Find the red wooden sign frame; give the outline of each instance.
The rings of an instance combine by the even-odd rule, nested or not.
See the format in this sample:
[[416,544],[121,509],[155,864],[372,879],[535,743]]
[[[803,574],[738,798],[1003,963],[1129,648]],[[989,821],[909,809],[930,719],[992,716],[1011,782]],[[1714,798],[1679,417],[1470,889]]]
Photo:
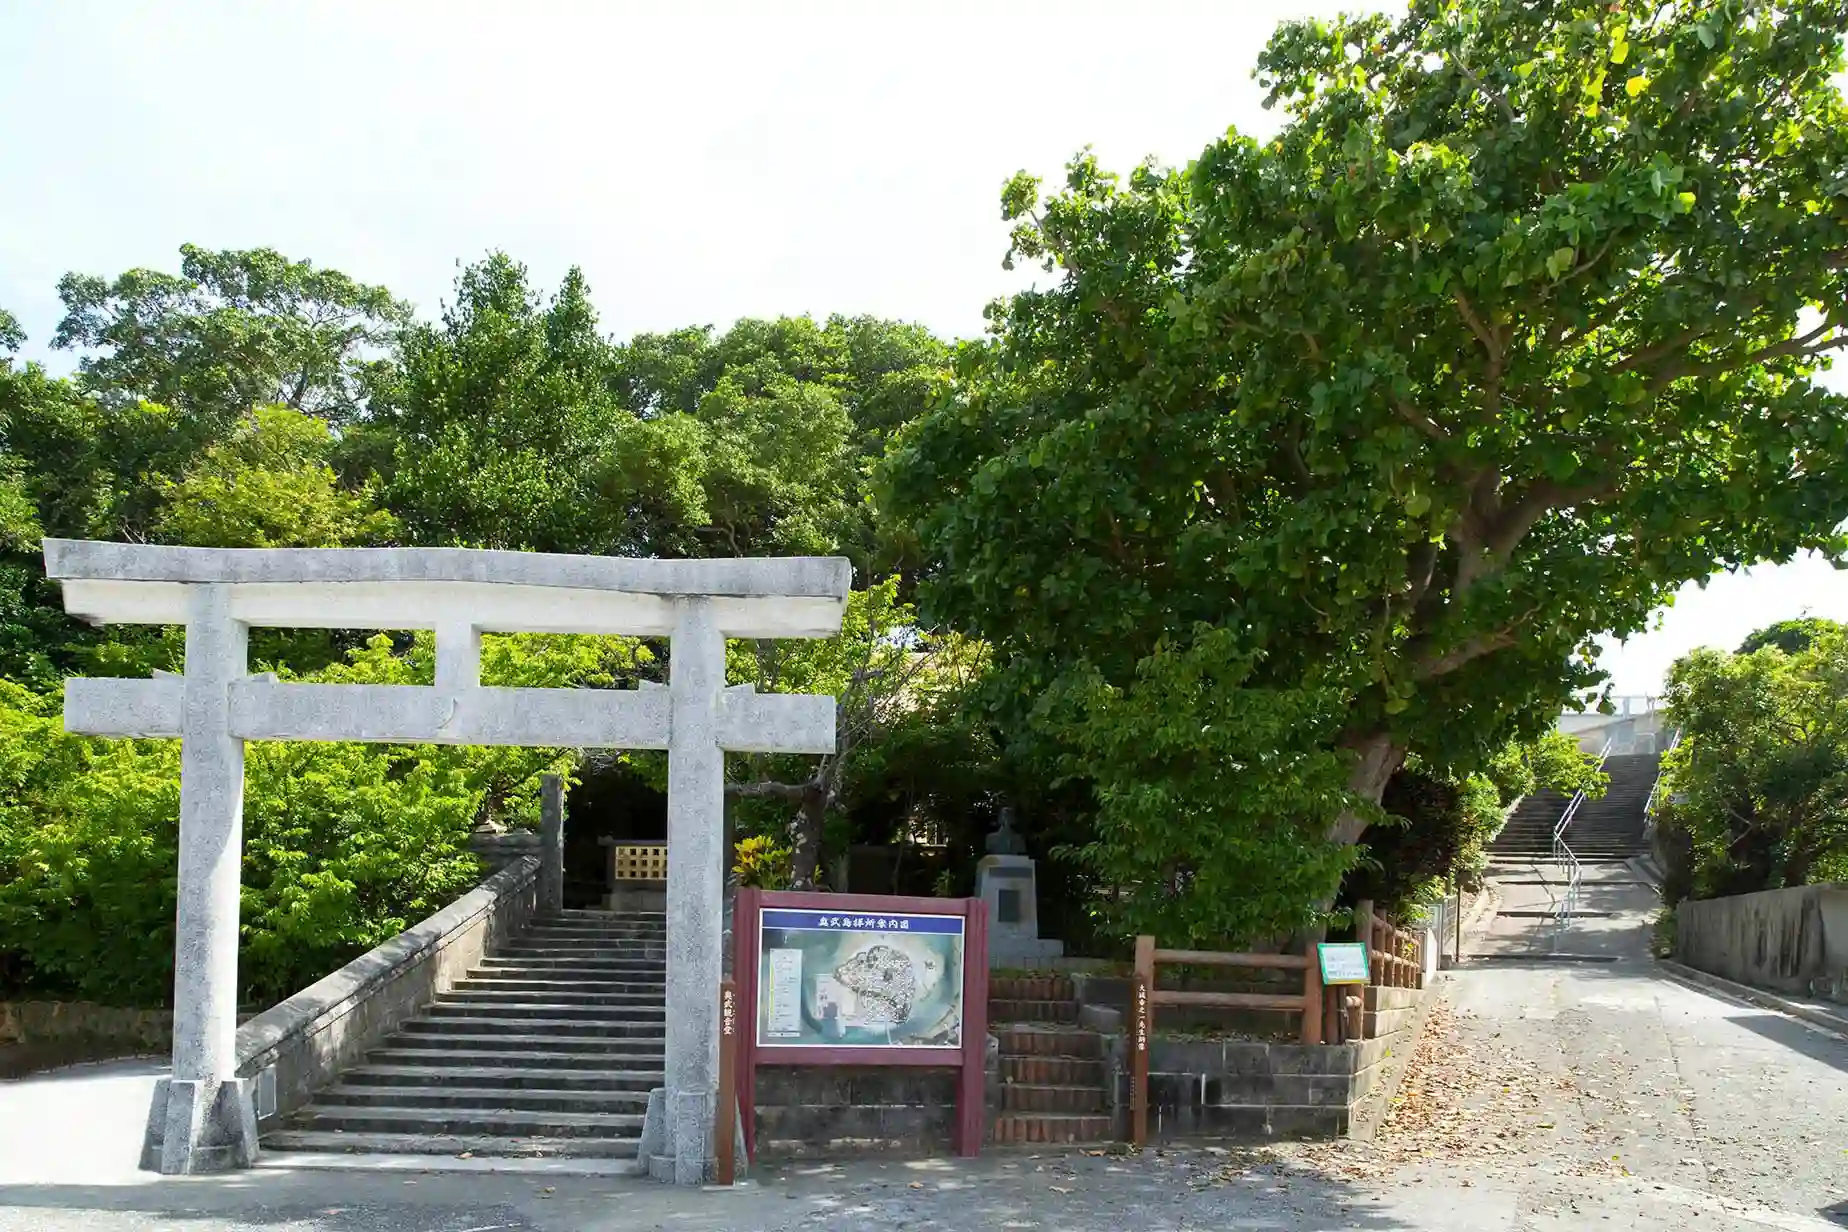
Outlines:
[[[755,1109],[756,1069],[760,1066],[871,1066],[952,1068],[960,1070],[953,1146],[961,1157],[977,1156],[986,1131],[985,1080],[988,987],[987,924],[983,900],[767,891],[740,887],[733,912],[734,978],[737,989],[736,1079],[748,1158],[756,1158]],[[865,914],[950,915],[964,918],[962,1048],[794,1046],[761,1049],[757,1043],[761,911],[768,908]]]

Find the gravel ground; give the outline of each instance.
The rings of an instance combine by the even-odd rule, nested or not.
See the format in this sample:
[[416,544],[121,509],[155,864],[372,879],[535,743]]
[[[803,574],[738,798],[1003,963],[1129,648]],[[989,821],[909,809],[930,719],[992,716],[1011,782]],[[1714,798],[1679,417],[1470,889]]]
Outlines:
[[[217,1178],[150,1179],[131,1170],[151,1065],[83,1067],[28,1082],[0,1083],[0,1232],[589,1232],[912,1229],[925,1232],[1043,1229],[1049,1232],[1374,1229],[1419,1232],[1533,1232],[1593,1228],[1838,1232],[1848,1225],[1848,1040],[1662,977],[1645,956],[1649,891],[1608,884],[1587,890],[1587,906],[1614,914],[1581,922],[1565,949],[1616,960],[1599,964],[1530,957],[1547,948],[1536,921],[1504,916],[1476,948],[1482,955],[1448,985],[1374,1142],[1141,1153],[992,1154],[978,1161],[875,1161],[783,1167],[731,1192],[682,1193],[626,1179],[264,1170]],[[1547,888],[1503,885],[1504,907],[1544,905]]]

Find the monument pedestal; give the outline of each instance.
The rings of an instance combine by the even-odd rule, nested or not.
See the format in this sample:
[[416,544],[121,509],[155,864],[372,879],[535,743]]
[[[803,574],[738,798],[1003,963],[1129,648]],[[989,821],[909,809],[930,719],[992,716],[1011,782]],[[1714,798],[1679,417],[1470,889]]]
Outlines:
[[976,890],[988,909],[988,959],[990,968],[1031,967],[1058,959],[1063,955],[1062,941],[1039,938],[1035,863],[1031,858],[1016,854],[989,854],[977,864]]

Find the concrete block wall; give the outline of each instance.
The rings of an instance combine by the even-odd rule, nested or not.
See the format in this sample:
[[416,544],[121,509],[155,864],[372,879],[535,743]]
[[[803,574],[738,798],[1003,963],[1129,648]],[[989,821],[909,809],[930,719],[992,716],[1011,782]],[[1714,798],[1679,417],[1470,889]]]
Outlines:
[[[1309,1046],[1239,1040],[1155,1038],[1150,1047],[1150,1133],[1155,1139],[1171,1141],[1198,1138],[1261,1139],[1275,1137],[1327,1137],[1347,1132],[1363,1050],[1355,1045]],[[1121,1108],[1129,1108],[1128,1075],[1121,1079]]]
[[1796,996],[1829,996],[1840,1000],[1848,986],[1848,884],[1824,884],[1703,900],[1685,900],[1676,907],[1676,958],[1691,967],[1741,983]]
[[952,1152],[957,1079],[954,1071],[896,1067],[764,1067],[757,1069],[756,1128],[759,1157],[787,1157],[877,1150],[909,1155],[940,1155]]
[[523,855],[449,906],[241,1026],[236,1037],[238,1076],[256,1079],[259,1120],[267,1123],[304,1105],[313,1092],[330,1083],[475,966],[491,948],[519,931],[535,913],[538,858]]

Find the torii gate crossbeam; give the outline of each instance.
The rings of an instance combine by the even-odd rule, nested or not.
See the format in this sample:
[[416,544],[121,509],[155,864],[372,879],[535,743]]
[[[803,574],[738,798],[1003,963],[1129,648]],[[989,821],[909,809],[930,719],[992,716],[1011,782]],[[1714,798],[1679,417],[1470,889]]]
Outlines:
[[[156,1091],[144,1140],[143,1167],[173,1174],[246,1166],[257,1153],[250,1080],[236,1075],[235,1038],[244,741],[327,740],[662,749],[669,753],[667,1038],[664,1087],[651,1102],[644,1164],[656,1178],[694,1185],[710,1180],[718,1043],[718,995],[723,901],[722,830],[724,751],[829,752],[835,747],[835,705],[829,697],[768,695],[724,687],[725,638],[828,637],[839,630],[852,573],[845,558],[809,558],[664,561],[439,548],[349,549],[205,549],[47,539],[47,576],[62,583],[67,611],[97,623],[185,624],[186,674],[145,680],[73,679],[66,685],[66,728],[83,734],[181,738],[182,770],[172,1075]],[[632,691],[492,688],[479,683],[482,632],[624,633],[671,638],[669,686]],[[438,667],[434,686],[308,685],[249,675],[245,643],[250,626],[435,630]]]

